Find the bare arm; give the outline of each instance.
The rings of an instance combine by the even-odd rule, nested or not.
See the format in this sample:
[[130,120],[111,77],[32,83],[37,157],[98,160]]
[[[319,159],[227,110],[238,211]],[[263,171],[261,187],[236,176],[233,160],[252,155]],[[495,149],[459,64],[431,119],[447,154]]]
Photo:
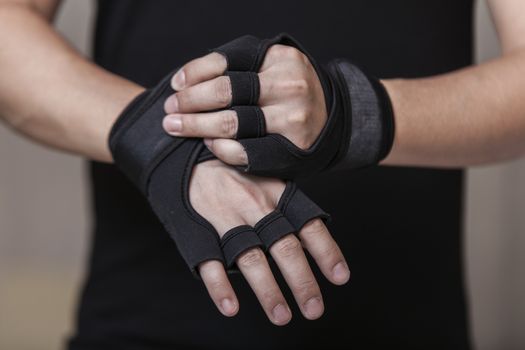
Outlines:
[[111,161],[111,157],[107,144],[107,137],[114,120],[130,100],[143,89],[139,86],[104,70],[85,59],[65,42],[53,29],[50,22],[60,2],[59,0],[18,1],[1,0],[0,8],[0,116],[16,130],[47,145],[83,155],[101,161]]
[[396,137],[392,152],[383,164],[449,167],[460,167],[502,161],[522,156],[525,152],[525,21],[523,16],[525,12],[525,2],[518,0],[489,0],[503,49],[502,57],[489,62],[443,75],[421,79],[383,81],[392,99],[396,118]]

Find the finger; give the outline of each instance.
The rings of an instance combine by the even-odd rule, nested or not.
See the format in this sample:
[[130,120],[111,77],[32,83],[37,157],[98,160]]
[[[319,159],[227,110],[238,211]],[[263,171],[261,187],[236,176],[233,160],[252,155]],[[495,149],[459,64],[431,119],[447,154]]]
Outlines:
[[171,114],[165,117],[163,121],[163,126],[166,132],[174,136],[185,137],[212,138],[233,138],[236,136],[238,127],[238,120],[236,112],[232,110],[224,110],[217,112],[186,114]]
[[319,219],[314,219],[307,223],[301,230],[299,234],[304,247],[312,256],[322,272],[329,281],[337,285],[341,285],[347,283],[350,278],[350,271],[343,255],[339,247],[330,234],[324,223]]
[[279,103],[286,100],[304,97],[306,93],[308,93],[311,84],[305,76],[298,77],[294,71],[298,69],[293,65],[289,66],[284,65],[278,69],[270,70],[258,73],[260,89],[259,103],[263,105],[270,105]]
[[[203,90],[209,87],[205,83],[212,82],[219,78],[226,78],[223,74],[227,67],[226,59],[221,55],[217,53],[212,53],[189,62],[173,75],[171,82],[173,89],[179,92],[179,100],[173,96],[167,99],[165,106],[166,113],[202,111],[221,108],[230,103],[231,99],[231,86],[229,78],[221,80],[227,80],[227,84],[220,80],[216,90],[211,92]],[[282,74],[286,75],[291,69],[293,72],[294,65],[289,67],[285,65],[284,70],[274,70],[264,71],[258,74],[260,90],[259,101],[260,105],[267,105],[276,104],[284,98],[287,99],[302,96],[308,89],[309,84],[307,80],[303,79],[295,78],[286,79]],[[211,101],[206,102],[211,105],[205,109],[193,106],[190,102],[195,102],[199,103],[199,100],[195,101],[194,97],[208,97]],[[192,91],[190,95],[180,94],[180,92],[188,90],[199,87],[199,89]],[[293,52],[297,52],[297,55],[303,55],[298,51],[290,47]]]
[[210,151],[218,158],[225,163],[232,165],[248,165],[248,157],[246,152],[241,144],[237,141],[229,139],[205,139],[204,142]]
[[291,319],[292,315],[289,307],[274,277],[264,254],[260,249],[256,248],[247,251],[241,255],[237,260],[237,265],[256,295],[259,301],[271,322],[277,325],[286,325]]
[[[239,117],[236,111],[228,109],[215,112],[203,113],[190,113],[186,114],[180,113],[168,114],[163,121],[163,126],[166,132],[174,136],[185,137],[212,138],[235,138],[239,130]],[[290,125],[299,127],[302,120],[298,117],[294,118],[287,109],[277,105],[262,107],[261,109],[265,127],[264,132],[285,135],[289,134]]]
[[171,81],[171,85],[175,91],[179,91],[194,85],[214,78],[223,74],[227,67],[227,62],[223,55],[215,52],[193,60],[184,65],[173,77]]
[[165,103],[164,108],[167,113],[188,113],[209,111],[226,107],[230,104],[232,97],[230,78],[227,76],[220,76],[209,80],[205,81],[187,88],[174,94],[167,98]]
[[282,238],[271,246],[270,252],[280,269],[295,298],[296,301],[305,317],[312,320],[320,317],[324,311],[324,306],[320,289],[307,260],[300,242],[295,235],[291,234]]
[[211,298],[214,302],[221,313],[226,316],[230,317],[236,315],[239,309],[239,304],[237,298],[221,262],[215,260],[212,260],[201,263],[199,266],[199,272]]
[[[224,108],[232,103],[232,88],[230,76],[221,75],[190,86],[177,92],[166,99],[165,106],[166,113],[188,113],[208,111]],[[304,80],[290,80],[282,79],[280,75],[266,74],[262,73],[258,75],[260,84],[259,97],[258,101],[262,105],[278,105],[284,98],[294,98],[305,92],[306,87]],[[173,79],[178,78],[176,73]]]

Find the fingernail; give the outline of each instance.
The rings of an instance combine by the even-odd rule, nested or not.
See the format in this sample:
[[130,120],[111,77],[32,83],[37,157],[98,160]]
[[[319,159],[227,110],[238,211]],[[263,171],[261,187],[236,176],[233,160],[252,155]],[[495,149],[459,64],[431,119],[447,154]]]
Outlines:
[[204,139],[204,143],[206,146],[207,147],[210,149],[211,149],[213,141],[210,139]]
[[182,122],[180,116],[168,116],[165,118],[164,125],[165,127],[168,132],[181,132],[182,130]]
[[236,310],[236,306],[234,302],[230,299],[228,298],[226,298],[222,300],[220,304],[224,314],[229,315],[233,314]]
[[272,313],[274,320],[275,323],[280,324],[286,323],[289,319],[291,314],[288,308],[282,304],[279,304],[273,308]]
[[311,319],[313,319],[317,318],[321,316],[324,310],[322,300],[318,297],[314,297],[310,299],[304,304],[304,309],[307,317]]
[[332,271],[333,277],[334,280],[339,283],[345,283],[349,280],[350,276],[350,272],[348,267],[346,263],[342,262],[339,262],[339,263],[335,265]]
[[174,75],[172,87],[176,90],[182,90],[184,87],[186,83],[186,79],[184,70],[181,69]]

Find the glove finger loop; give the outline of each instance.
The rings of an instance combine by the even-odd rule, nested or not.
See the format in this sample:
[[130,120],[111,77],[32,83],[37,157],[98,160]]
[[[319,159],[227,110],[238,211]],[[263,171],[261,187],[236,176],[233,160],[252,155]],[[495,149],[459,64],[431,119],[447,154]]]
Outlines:
[[266,133],[266,125],[264,113],[260,107],[256,106],[235,106],[231,108],[236,112],[238,120],[238,129],[236,135],[236,139],[253,138],[263,137]]
[[263,176],[276,177],[288,179],[304,176],[303,170],[305,165],[311,163],[308,159],[301,155],[301,150],[291,142],[281,135],[273,134],[267,134],[266,136],[255,138],[240,139],[239,141],[247,154],[248,162],[247,166],[238,166],[241,170],[254,175]]
[[233,40],[211,51],[219,53],[224,56],[227,62],[227,70],[234,71],[257,71],[258,57],[260,54],[262,41],[258,38],[250,35],[246,35]]
[[258,74],[254,72],[241,72],[229,71],[225,74],[230,78],[231,86],[231,91],[232,97],[231,106],[242,105],[256,105],[258,101],[260,93],[260,84]]
[[261,241],[251,226],[247,225],[242,225],[233,228],[226,232],[226,233],[222,238],[220,243],[226,263],[227,268],[232,268],[235,264],[235,262],[239,255],[251,248],[260,247],[263,245]]
[[292,225],[279,211],[274,211],[262,218],[254,227],[255,231],[268,250],[276,241],[277,241],[287,235],[296,232],[295,228]]
[[284,192],[279,201],[277,207],[292,225],[298,233],[306,223],[315,218],[319,218],[326,222],[330,219],[330,215],[325,212],[315,203],[300,190],[298,189],[296,184],[292,182],[288,182]]

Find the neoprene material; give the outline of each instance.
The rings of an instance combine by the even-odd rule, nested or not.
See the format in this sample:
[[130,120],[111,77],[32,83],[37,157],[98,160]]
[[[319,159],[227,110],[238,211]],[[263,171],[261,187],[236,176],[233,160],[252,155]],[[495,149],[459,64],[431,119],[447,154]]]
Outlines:
[[[361,69],[346,60],[333,60],[325,67],[320,66],[298,41],[283,33],[272,39],[261,40],[253,36],[242,36],[214,50],[224,56],[227,61],[226,75],[230,77],[232,90],[232,108],[237,111],[239,129],[236,135],[248,155],[248,165],[240,168],[252,174],[292,179],[329,169],[353,169],[377,164],[388,155],[392,146],[394,135],[394,120],[389,96],[379,80],[366,75]],[[318,74],[325,96],[328,117],[327,122],[314,144],[308,150],[302,150],[283,136],[275,134],[266,135],[260,119],[264,117],[261,109],[257,109],[258,117],[254,118],[252,113],[241,113],[238,107],[247,108],[247,104],[256,107],[260,92],[258,74],[268,49],[276,43],[295,47],[306,55]]]
[[[218,234],[212,225],[194,210],[189,199],[189,183],[193,167],[197,162],[212,159],[200,139],[171,137],[162,130],[162,120],[165,114],[163,108],[164,100],[174,92],[169,85],[171,73],[155,87],[142,93],[132,101],[119,117],[112,129],[109,140],[110,147],[116,164],[147,197],[150,204],[166,230],[173,239],[186,263],[197,276],[197,265],[208,260],[218,260],[223,262],[230,271],[235,271],[235,260],[242,252],[254,247],[268,248],[277,240],[287,234],[296,232],[308,221],[317,217],[327,219],[328,215],[297,189],[294,183],[288,182],[284,192],[273,214],[281,217],[280,221],[289,223],[286,229],[263,218],[254,228],[245,225],[233,228],[220,239]],[[253,135],[259,135],[265,127],[259,124],[258,128],[253,129]],[[253,113],[257,116],[257,110],[250,108],[245,111],[241,108],[241,113]]]
[[222,237],[221,244],[224,254],[227,266],[234,266],[236,258],[249,247],[258,246],[267,250],[277,241],[286,235],[298,233],[307,222],[314,218],[319,218],[325,221],[329,220],[329,215],[327,214],[297,188],[295,183],[288,181],[284,191],[274,211],[268,214],[264,217],[252,227],[248,225],[239,226],[230,230]]
[[256,106],[235,106],[231,108],[237,113],[238,119],[238,128],[236,138],[240,139],[247,138],[252,138],[261,137],[265,135],[266,131],[266,125],[264,115],[260,107]]

